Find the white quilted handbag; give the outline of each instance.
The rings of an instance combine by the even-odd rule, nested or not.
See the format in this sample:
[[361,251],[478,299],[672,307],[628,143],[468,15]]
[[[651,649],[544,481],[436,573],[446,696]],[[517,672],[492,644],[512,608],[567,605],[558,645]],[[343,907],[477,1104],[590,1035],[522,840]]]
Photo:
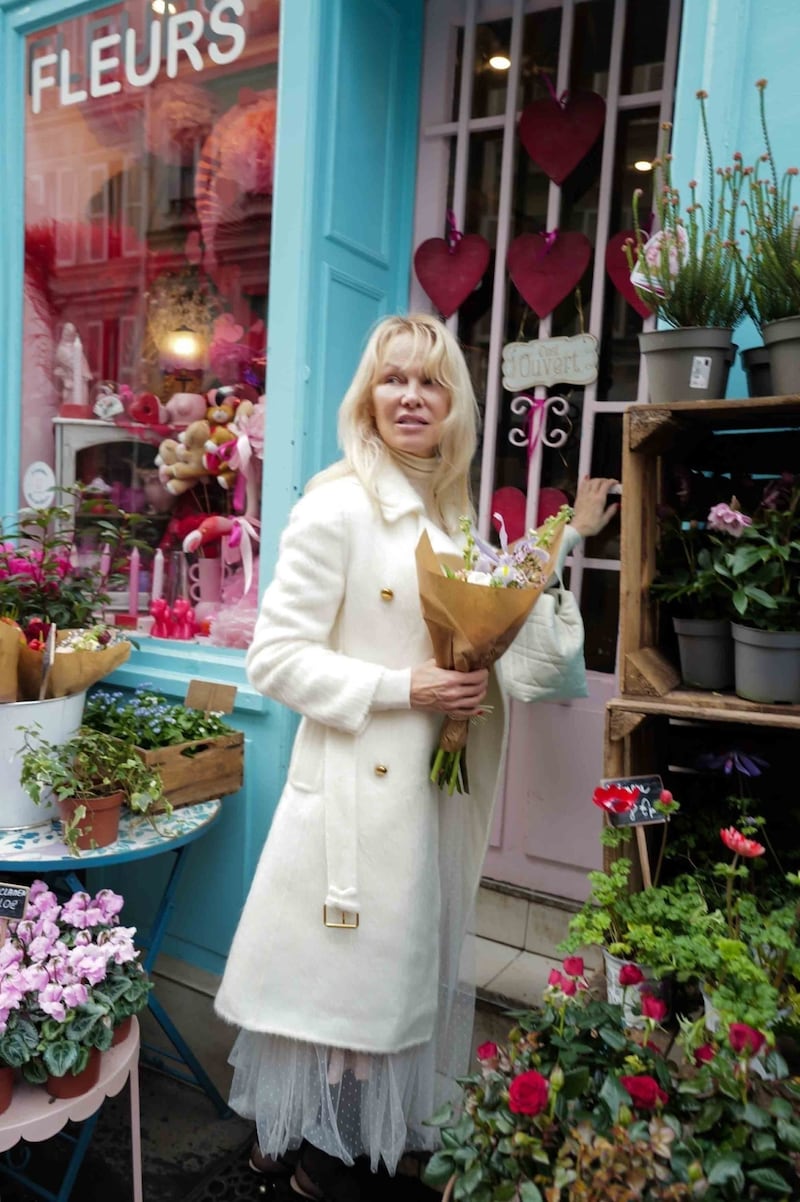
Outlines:
[[512,698],[523,701],[565,701],[587,696],[588,692],[584,655],[584,627],[579,607],[573,594],[560,583],[540,596],[520,631],[497,665],[502,685]]

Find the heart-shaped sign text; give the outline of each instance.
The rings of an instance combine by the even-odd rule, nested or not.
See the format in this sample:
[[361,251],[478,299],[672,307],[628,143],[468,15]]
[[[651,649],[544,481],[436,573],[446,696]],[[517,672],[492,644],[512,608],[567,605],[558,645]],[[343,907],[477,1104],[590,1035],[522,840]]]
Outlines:
[[625,250],[626,241],[636,242],[634,230],[625,230],[616,234],[609,239],[606,252],[606,270],[615,288],[643,319],[649,316],[653,312],[637,292],[630,279],[630,270]]
[[592,247],[587,237],[580,232],[568,231],[556,234],[525,234],[518,237],[510,244],[507,257],[508,269],[515,286],[531,309],[541,318],[547,316],[579,283],[591,259]]
[[486,239],[477,234],[466,234],[451,249],[444,238],[431,238],[419,245],[414,256],[414,267],[419,282],[430,299],[445,318],[450,317],[479,284],[487,268],[490,256],[490,246]]
[[539,98],[523,109],[518,126],[520,139],[531,159],[557,184],[562,184],[593,146],[602,131],[605,119],[605,103],[602,97],[592,92],[577,92],[562,102],[553,97]]

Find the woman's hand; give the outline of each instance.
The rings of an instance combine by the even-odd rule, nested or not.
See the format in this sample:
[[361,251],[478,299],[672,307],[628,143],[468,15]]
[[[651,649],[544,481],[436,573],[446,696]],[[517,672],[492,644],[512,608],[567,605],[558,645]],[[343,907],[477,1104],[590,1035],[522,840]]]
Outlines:
[[579,482],[573,508],[573,516],[569,525],[585,538],[598,534],[619,510],[619,502],[608,504],[608,490],[620,484],[614,478],[594,478],[586,476]]
[[489,675],[488,669],[481,669],[469,672],[463,672],[439,668],[432,659],[411,670],[411,681],[410,700],[412,709],[443,713],[458,719],[468,719],[478,714],[487,691]]

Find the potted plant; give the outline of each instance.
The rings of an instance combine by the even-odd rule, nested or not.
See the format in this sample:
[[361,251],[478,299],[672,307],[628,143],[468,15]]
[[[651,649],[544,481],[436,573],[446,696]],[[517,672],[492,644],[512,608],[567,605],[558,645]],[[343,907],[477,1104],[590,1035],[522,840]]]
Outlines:
[[[15,999],[16,1022],[4,1038],[10,1058],[30,1083],[43,1084],[57,1097],[70,1097],[90,1089],[98,1078],[100,1053],[112,1045],[115,1025],[127,1014],[139,1012],[146,1004],[149,985],[140,985],[141,973],[133,940],[135,930],[118,924],[123,898],[109,890],[101,890],[94,896],[78,891],[62,904],[42,880],[32,883],[24,919],[9,922],[7,938],[0,952],[3,992]],[[136,981],[134,989],[126,982]]]
[[125,802],[133,811],[147,815],[163,798],[162,782],[157,771],[144,763],[129,744],[87,727],[82,727],[75,736],[63,743],[54,744],[39,736],[36,731],[25,731],[20,778],[35,804],[54,798],[61,809],[63,838],[73,855],[78,855],[81,849],[106,846],[117,838],[121,805]]
[[[460,1081],[460,1096],[430,1120],[441,1132],[441,1149],[432,1156],[424,1176],[431,1186],[446,1186],[445,1198],[497,1202],[567,1202],[575,1198],[683,1202],[702,1197],[708,1202],[768,1196],[796,1197],[800,1186],[796,1152],[800,1142],[800,1088],[788,1079],[780,1058],[769,1051],[769,1035],[742,1023],[723,1025],[710,1040],[700,1020],[681,1023],[679,1056],[671,1056],[663,1026],[664,1004],[646,993],[640,1001],[643,1027],[638,1033],[626,1025],[622,1007],[596,998],[580,957],[570,957],[552,974],[539,1009],[517,1012],[505,1046],[487,1042],[477,1049],[478,1071]],[[764,1082],[757,1073],[761,1067],[774,1079]]]
[[673,508],[661,507],[659,511],[660,533],[657,574],[650,587],[650,594],[670,610],[677,639],[682,680],[688,686],[711,690],[725,689],[733,683],[733,647],[729,623],[730,592],[716,570],[713,561],[716,548],[705,522],[685,521]]
[[735,649],[735,690],[739,696],[762,703],[800,703],[800,547],[800,485],[789,473],[768,483],[752,516],[741,513],[735,500],[715,506],[708,518],[709,528],[721,534],[735,525],[739,533],[732,544],[728,540],[714,558],[714,568],[730,594],[734,620],[732,627]]
[[750,177],[749,194],[745,202],[748,214],[750,247],[746,264],[749,294],[748,309],[760,328],[769,356],[771,386],[777,395],[788,395],[800,391],[800,357],[797,352],[800,341],[800,232],[792,199],[792,182],[798,171],[798,167],[789,167],[779,180],[768,131],[765,109],[766,78],[757,81],[760,118],[765,148]]
[[673,183],[668,141],[671,125],[664,124],[664,147],[655,164],[654,201],[659,229],[651,236],[648,222],[643,222],[640,213],[641,188],[633,196],[634,239],[626,248],[632,281],[644,301],[668,328],[639,334],[640,351],[646,358],[651,401],[724,397],[729,368],[736,350],[731,335],[747,310],[746,271],[738,239],[740,217],[738,212],[745,176],[740,154],[726,168],[714,168],[705,104],[707,93],[697,92],[706,154],[707,179],[703,200],[698,199],[698,181],[689,181],[690,204],[683,210],[680,193]]
[[205,710],[180,702],[171,702],[149,684],[141,684],[132,693],[103,687],[93,690],[88,697],[84,713],[84,724],[132,745],[144,762],[158,771],[161,777],[165,798],[175,807],[215,798],[240,789],[243,778],[243,735],[225,722],[220,712]]

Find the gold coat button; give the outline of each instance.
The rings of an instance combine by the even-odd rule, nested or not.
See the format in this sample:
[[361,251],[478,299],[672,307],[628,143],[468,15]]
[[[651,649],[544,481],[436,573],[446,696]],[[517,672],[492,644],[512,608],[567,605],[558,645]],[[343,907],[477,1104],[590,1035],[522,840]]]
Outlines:
[[383,588],[380,592],[380,596],[382,600],[387,602],[392,600],[394,596],[393,590],[389,588]]
[[378,776],[383,776],[387,775],[388,771],[388,767],[382,764],[377,764],[374,769],[375,774]]

